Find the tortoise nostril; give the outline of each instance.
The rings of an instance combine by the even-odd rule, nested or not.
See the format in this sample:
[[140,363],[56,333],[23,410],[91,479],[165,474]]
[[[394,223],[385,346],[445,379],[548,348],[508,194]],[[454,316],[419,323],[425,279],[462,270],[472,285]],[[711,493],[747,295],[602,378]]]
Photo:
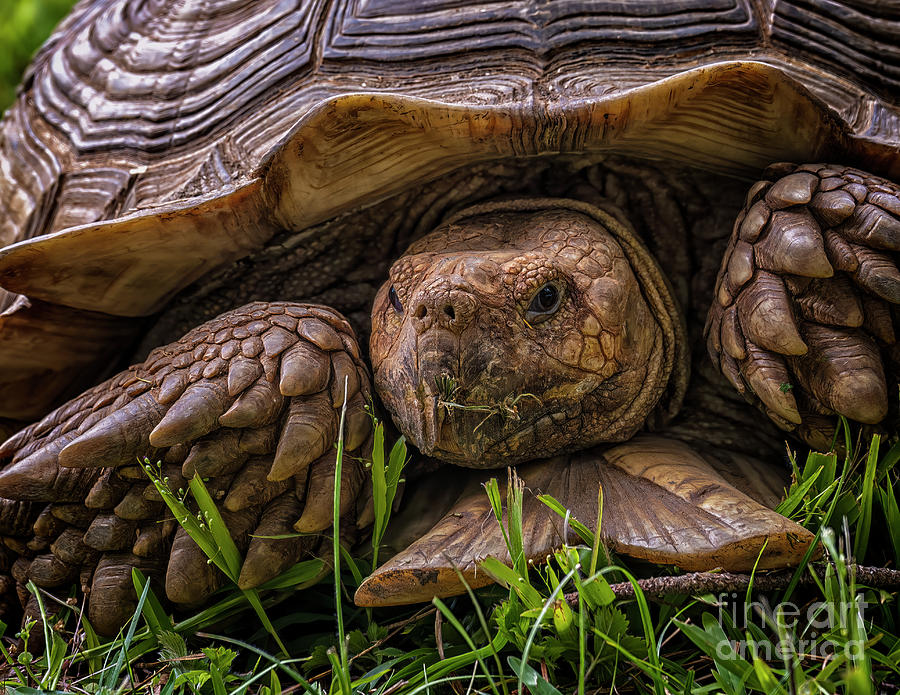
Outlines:
[[424,304],[420,304],[416,310],[414,316],[419,319],[424,319],[428,313],[426,308]]
[[454,320],[456,316],[454,308],[449,304],[444,306],[444,313],[448,316],[450,320]]

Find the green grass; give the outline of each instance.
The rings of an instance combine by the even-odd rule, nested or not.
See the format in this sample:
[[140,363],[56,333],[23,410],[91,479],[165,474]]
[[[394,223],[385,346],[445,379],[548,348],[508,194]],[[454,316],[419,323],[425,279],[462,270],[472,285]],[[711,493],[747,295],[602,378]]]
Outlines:
[[[641,592],[636,578],[675,571],[613,557],[591,530],[597,520],[569,520],[585,543],[560,549],[544,568],[525,561],[521,524],[522,484],[511,474],[505,496],[495,480],[485,487],[513,559],[511,568],[490,559],[483,566],[500,584],[430,606],[363,611],[352,604],[352,592],[371,567],[389,517],[407,451],[400,441],[387,456],[380,423],[371,467],[377,503],[376,534],[367,551],[352,557],[335,539],[330,565],[341,568],[333,583],[319,580],[331,573],[321,561],[305,561],[255,592],[241,592],[235,585],[218,593],[211,606],[189,617],[169,615],[143,575],[134,574],[138,610],[118,638],[101,643],[75,603],[39,592],[47,621],[25,627],[23,652],[2,651],[9,668],[5,685],[17,692],[51,691],[93,693],[357,693],[482,692],[494,695],[615,692],[678,693],[870,693],[896,690],[900,680],[900,641],[897,636],[898,609],[895,592],[858,585],[852,561],[895,567],[900,563],[896,472],[900,443],[889,446],[876,437],[867,448],[855,445],[845,422],[840,433],[846,455],[810,453],[803,461],[792,459],[795,480],[779,509],[820,536],[826,554],[814,575],[806,563],[783,591],[675,596],[652,601]],[[179,520],[226,575],[236,581],[234,547],[200,481],[192,485],[190,498],[174,494],[149,470]],[[635,599],[617,599],[610,585],[630,581],[637,589]],[[51,649],[28,649],[38,635]],[[565,515],[559,504],[547,497],[547,505]],[[799,581],[805,575],[818,577],[813,583]]]

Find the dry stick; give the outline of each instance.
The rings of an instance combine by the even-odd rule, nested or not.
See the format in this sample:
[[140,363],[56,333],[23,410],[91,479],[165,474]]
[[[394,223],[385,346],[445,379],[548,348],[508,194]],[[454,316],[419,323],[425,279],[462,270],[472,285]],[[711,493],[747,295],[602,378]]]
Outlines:
[[[637,584],[645,595],[656,598],[678,594],[693,595],[697,594],[745,591],[752,584],[755,590],[768,591],[786,588],[793,578],[793,572],[783,572],[752,575],[723,571],[719,572],[697,572],[674,576],[664,576],[637,580]],[[869,566],[849,565],[848,569],[855,574],[858,583],[866,586],[884,588],[900,588],[900,570]],[[635,597],[635,589],[631,582],[626,581],[609,585],[617,599],[629,599]],[[578,604],[578,592],[573,592],[565,595],[566,601],[573,606]],[[799,580],[800,585],[814,584],[814,578],[805,572]],[[824,576],[825,568],[810,566],[821,580]]]

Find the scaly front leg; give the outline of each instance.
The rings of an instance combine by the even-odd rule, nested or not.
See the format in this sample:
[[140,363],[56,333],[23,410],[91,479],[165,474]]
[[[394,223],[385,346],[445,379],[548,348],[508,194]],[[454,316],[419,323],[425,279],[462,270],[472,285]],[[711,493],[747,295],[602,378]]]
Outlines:
[[80,396],[11,438],[0,449],[0,456],[11,460],[0,473],[0,498],[48,504],[23,537],[24,554],[14,566],[14,577],[48,588],[79,578],[90,591],[89,617],[95,629],[107,635],[115,632],[134,610],[131,567],[165,574],[166,597],[176,604],[191,605],[206,599],[224,579],[182,528],[177,528],[157,491],[137,464],[143,456],[161,462],[171,489],[185,488],[193,475],[201,475],[216,500],[237,546],[246,553],[238,584],[244,589],[260,585],[296,562],[318,542],[308,537],[276,540],[261,538],[299,532],[316,533],[331,526],[336,442],[346,383],[348,404],[340,513],[351,514],[364,476],[355,454],[370,436],[371,424],[364,407],[371,394],[369,377],[350,326],[339,314],[325,307],[288,303],[256,303],[231,311],[192,330],[176,343],[154,350],[143,364],[136,365]]
[[712,358],[739,392],[758,402],[782,429],[794,430],[811,444],[822,444],[819,416],[837,413],[862,423],[876,424],[887,415],[889,389],[882,357],[884,350],[895,342],[891,308],[900,301],[900,274],[895,263],[900,244],[900,190],[896,184],[855,169],[822,165],[773,165],[749,192],[745,208],[738,217],[722,264],[706,327],[708,346]]

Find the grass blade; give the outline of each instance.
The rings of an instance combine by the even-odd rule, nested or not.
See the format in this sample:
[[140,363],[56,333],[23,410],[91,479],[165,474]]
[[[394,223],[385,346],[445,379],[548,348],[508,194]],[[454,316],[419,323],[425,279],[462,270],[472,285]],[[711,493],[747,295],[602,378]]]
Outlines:
[[332,650],[329,650],[328,656],[332,663],[333,668],[337,668],[335,675],[341,686],[341,690],[344,695],[351,695],[349,671],[349,657],[343,617],[343,602],[341,588],[340,568],[342,547],[340,543],[340,502],[343,458],[344,448],[344,434],[347,403],[348,377],[344,379],[344,395],[339,424],[335,469],[335,476],[333,496],[333,524],[332,531],[334,574],[334,595],[338,635],[338,649],[341,658],[336,665]]
[[561,503],[552,496],[548,494],[541,494],[536,498],[562,518],[571,526],[586,545],[593,548],[597,542],[594,532],[578,520],[571,516],[570,511]]
[[499,694],[493,679],[482,657],[468,633],[455,616],[439,598],[436,597],[431,600],[445,618],[456,630],[466,643],[490,683],[492,691],[497,695]]
[[874,484],[881,438],[877,433],[872,438],[867,458],[861,493],[861,509],[859,522],[857,526],[854,548],[854,555],[857,562],[862,562],[865,556],[870,534],[873,505],[874,489]]

